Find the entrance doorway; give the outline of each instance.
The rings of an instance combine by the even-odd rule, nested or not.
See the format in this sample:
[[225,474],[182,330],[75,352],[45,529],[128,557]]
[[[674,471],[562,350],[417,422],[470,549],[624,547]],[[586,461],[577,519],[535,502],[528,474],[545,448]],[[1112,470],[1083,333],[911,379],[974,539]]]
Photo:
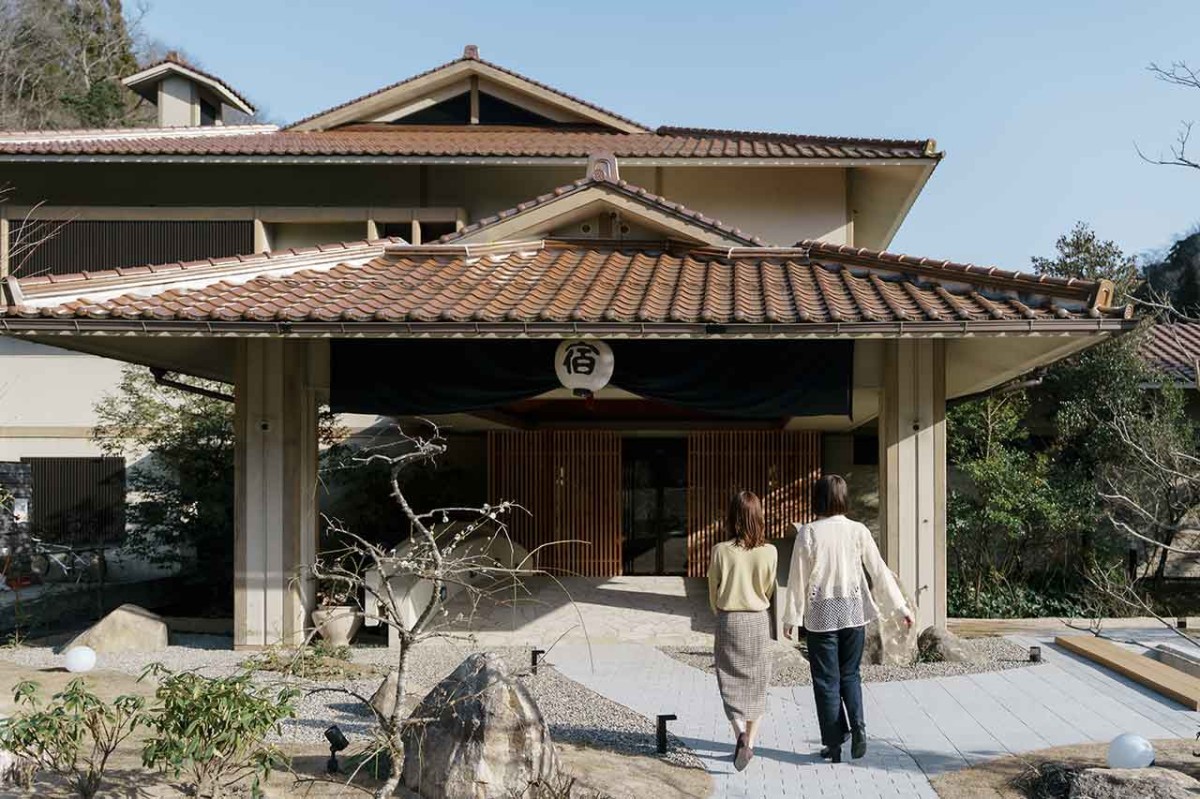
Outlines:
[[682,438],[625,438],[622,442],[622,517],[624,573],[630,575],[686,575],[688,562],[687,512],[687,439]]

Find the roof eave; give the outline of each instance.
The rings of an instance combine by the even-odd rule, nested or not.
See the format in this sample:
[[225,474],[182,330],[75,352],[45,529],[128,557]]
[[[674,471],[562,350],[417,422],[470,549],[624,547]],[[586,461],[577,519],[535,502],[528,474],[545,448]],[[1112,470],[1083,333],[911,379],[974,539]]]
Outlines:
[[[589,159],[586,155],[518,157],[508,156],[340,155],[304,155],[270,154],[235,155],[147,154],[76,154],[0,153],[0,163],[149,163],[300,165],[355,164],[368,165],[388,164],[401,165],[571,166],[586,165]],[[842,168],[861,166],[890,167],[907,167],[926,162],[925,158],[837,158],[713,157],[620,157],[622,167],[690,166],[707,167],[797,167]]]
[[436,322],[192,321],[185,320],[64,318],[0,316],[0,332],[13,335],[216,337],[367,338],[415,337],[420,338],[555,338],[583,335],[634,338],[803,339],[808,338],[948,338],[1026,336],[1082,336],[1120,333],[1135,328],[1138,321],[1122,318],[893,322],[765,323],[527,322]]

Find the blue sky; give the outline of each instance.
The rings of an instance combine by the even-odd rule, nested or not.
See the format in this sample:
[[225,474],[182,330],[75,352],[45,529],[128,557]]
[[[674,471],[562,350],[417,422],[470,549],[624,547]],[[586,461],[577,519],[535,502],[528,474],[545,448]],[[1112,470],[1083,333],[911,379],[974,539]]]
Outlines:
[[845,135],[935,138],[947,154],[892,245],[896,251],[1027,269],[1030,255],[1049,253],[1057,236],[1081,219],[1134,253],[1158,250],[1200,222],[1200,171],[1147,165],[1136,156],[1135,142],[1151,154],[1166,150],[1183,120],[1200,119],[1200,92],[1157,83],[1146,71],[1147,63],[1186,59],[1200,66],[1200,1],[1041,0],[909,2],[632,2],[409,2],[302,0],[153,0],[143,25],[148,36],[182,49],[260,104],[274,120],[290,121],[452,59],[470,42],[478,45],[483,57],[642,122]]

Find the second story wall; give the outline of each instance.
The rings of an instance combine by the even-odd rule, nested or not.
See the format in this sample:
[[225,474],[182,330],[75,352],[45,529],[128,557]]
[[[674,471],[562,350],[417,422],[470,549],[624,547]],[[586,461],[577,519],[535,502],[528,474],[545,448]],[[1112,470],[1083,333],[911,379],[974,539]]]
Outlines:
[[[56,264],[53,271],[64,272],[200,257],[191,245],[216,232],[193,231],[185,249],[179,222],[259,221],[251,249],[275,249],[366,238],[370,235],[399,235],[412,240],[411,219],[425,218],[423,241],[511,207],[582,177],[582,166],[354,165],[108,164],[17,164],[5,174],[15,193],[0,209],[12,235],[16,231],[26,208],[40,205],[42,214],[54,214],[67,225],[87,221],[88,235],[79,224],[61,247],[69,263]],[[848,243],[846,170],[838,168],[802,167],[620,167],[622,179],[780,246],[805,238]],[[158,243],[178,239],[186,252],[170,253],[155,245],[143,259],[113,264],[103,248],[91,245],[100,223],[120,221],[176,222],[174,232],[164,225]],[[118,235],[133,237],[139,226],[127,225]],[[133,245],[122,252],[141,252]],[[224,250],[209,255],[232,255]]]

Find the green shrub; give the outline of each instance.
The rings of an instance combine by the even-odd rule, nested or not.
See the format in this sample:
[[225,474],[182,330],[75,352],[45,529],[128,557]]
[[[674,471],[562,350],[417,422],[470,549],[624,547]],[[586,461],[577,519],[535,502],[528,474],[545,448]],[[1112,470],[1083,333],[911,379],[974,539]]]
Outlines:
[[143,749],[143,764],[148,768],[157,768],[177,777],[186,773],[195,795],[203,797],[223,797],[238,782],[250,777],[254,793],[274,768],[286,761],[279,749],[265,743],[266,736],[273,731],[278,733],[282,721],[295,715],[294,702],[300,692],[287,686],[276,691],[253,686],[248,673],[224,677],[211,678],[190,672],[173,673],[157,664],[146,672],[162,679],[156,693],[156,703],[148,715],[147,724],[157,733]]
[[101,787],[109,759],[118,746],[145,720],[145,699],[134,696],[120,696],[109,705],[90,690],[82,679],[75,679],[61,692],[54,695],[50,703],[43,707],[37,699],[38,683],[22,681],[14,689],[14,702],[25,709],[0,723],[0,749],[7,750],[30,767],[23,775],[25,781],[31,780],[33,769],[51,771],[65,776],[76,793],[85,799],[91,799]]

